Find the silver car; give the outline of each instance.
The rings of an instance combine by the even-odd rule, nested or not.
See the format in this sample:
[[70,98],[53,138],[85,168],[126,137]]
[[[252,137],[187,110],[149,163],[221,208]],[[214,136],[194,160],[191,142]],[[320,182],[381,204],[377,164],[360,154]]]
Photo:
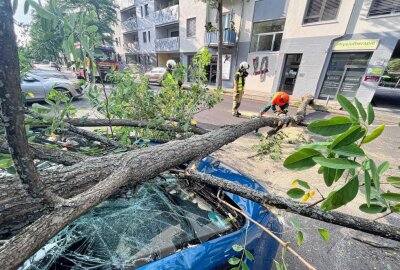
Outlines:
[[83,95],[83,91],[82,87],[78,86],[73,82],[66,79],[47,77],[42,77],[39,75],[30,73],[26,73],[21,79],[21,84],[22,92],[26,94],[26,101],[41,101],[45,99],[53,88],[56,90],[66,93],[69,97],[73,98],[77,98]]

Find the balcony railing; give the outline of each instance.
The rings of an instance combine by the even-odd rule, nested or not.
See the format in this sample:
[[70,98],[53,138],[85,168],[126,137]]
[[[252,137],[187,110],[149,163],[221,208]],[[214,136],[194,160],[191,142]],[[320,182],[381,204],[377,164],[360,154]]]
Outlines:
[[135,4],[135,0],[121,0],[120,3],[120,10],[123,10],[129,8],[129,7],[133,7]]
[[159,25],[168,24],[176,22],[178,22],[179,18],[179,5],[174,5],[154,12],[154,19],[155,25]]
[[138,27],[136,18],[131,18],[122,22],[122,28],[123,32],[137,31]]
[[179,37],[169,37],[171,38],[167,38],[157,39],[155,41],[155,48],[157,52],[164,52],[179,51]]
[[128,43],[124,44],[125,52],[128,53],[134,54],[132,53],[138,53],[140,49],[139,48],[139,44],[136,40],[136,42]]
[[[236,32],[232,30],[228,29],[225,29],[223,35],[223,45],[226,46],[235,46],[236,42]],[[218,33],[217,31],[215,32],[206,32],[205,35],[205,41],[206,45],[211,46],[209,47],[218,46]]]

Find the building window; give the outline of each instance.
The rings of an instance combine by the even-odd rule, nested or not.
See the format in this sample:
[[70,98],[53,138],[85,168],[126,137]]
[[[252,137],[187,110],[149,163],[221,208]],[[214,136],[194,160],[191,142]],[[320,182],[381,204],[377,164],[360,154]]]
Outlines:
[[146,17],[150,15],[149,14],[148,4],[145,4],[144,7],[145,15]]
[[179,37],[179,31],[171,31],[170,33],[170,37]]
[[368,14],[371,18],[373,16],[388,15],[398,13],[400,13],[400,0],[373,0]]
[[196,34],[196,18],[189,18],[191,19],[187,19],[187,37],[194,37]]
[[253,24],[253,30],[251,43],[251,47],[250,52],[264,51],[279,51],[282,39],[285,21],[286,20],[274,20],[272,21],[258,22]]
[[341,0],[309,0],[307,6],[306,11],[303,22],[305,24],[319,22],[332,20],[336,19],[340,4]]
[[147,39],[146,32],[143,32],[143,43],[147,43]]
[[140,7],[141,13],[141,17],[143,18],[144,17],[143,10],[143,6]]
[[150,30],[149,32],[148,30],[148,41],[151,42]]

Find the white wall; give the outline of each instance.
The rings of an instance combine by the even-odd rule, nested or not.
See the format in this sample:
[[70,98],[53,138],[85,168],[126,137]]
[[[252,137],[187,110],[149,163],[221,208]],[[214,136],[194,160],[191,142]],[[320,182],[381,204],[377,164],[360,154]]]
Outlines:
[[[199,0],[180,0],[179,5],[179,20],[180,42],[180,52],[196,52],[200,50],[204,47],[204,41],[205,29],[204,27],[206,23],[207,5]],[[196,17],[196,35],[193,37],[187,37],[187,19]]]
[[[154,22],[153,18],[154,10],[154,0],[135,0],[136,8],[136,12],[138,24],[138,32],[140,51],[141,54],[155,54],[155,42],[154,42],[156,35]],[[145,17],[144,6],[146,4],[148,4],[149,16]],[[148,43],[144,43],[143,32],[146,32],[147,42]],[[148,31],[150,31],[151,41],[148,41]],[[141,15],[141,7],[143,6],[143,18]]]
[[288,0],[289,2],[286,21],[285,29],[283,38],[304,38],[318,36],[330,36],[341,35],[345,32],[349,19],[350,18],[355,0],[342,0],[339,9],[336,20],[329,21],[316,23],[307,24],[303,24],[303,20],[308,0]]

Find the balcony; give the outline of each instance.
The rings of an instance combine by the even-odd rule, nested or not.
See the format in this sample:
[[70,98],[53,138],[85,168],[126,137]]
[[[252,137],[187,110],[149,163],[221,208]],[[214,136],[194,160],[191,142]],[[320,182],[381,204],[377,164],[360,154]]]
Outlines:
[[122,28],[123,32],[128,32],[137,31],[138,29],[138,27],[136,18],[131,18],[122,22]]
[[131,43],[126,43],[124,44],[124,48],[126,53],[131,54],[139,53],[140,49],[139,48],[139,42],[136,41]]
[[168,52],[179,51],[180,42],[179,41],[179,37],[169,37],[171,38],[167,38],[157,39],[155,41],[155,48],[157,52]]
[[135,0],[121,0],[120,3],[120,10],[123,11],[126,9],[134,7],[135,3]]
[[[232,30],[228,29],[225,29],[223,35],[223,45],[228,47],[232,47],[235,46],[236,42],[236,32]],[[205,35],[205,40],[206,46],[213,47],[217,47],[218,45],[218,33],[217,31],[215,32],[206,32]]]
[[154,12],[154,22],[157,27],[157,25],[161,25],[168,24],[177,23],[179,19],[179,5],[174,5]]

